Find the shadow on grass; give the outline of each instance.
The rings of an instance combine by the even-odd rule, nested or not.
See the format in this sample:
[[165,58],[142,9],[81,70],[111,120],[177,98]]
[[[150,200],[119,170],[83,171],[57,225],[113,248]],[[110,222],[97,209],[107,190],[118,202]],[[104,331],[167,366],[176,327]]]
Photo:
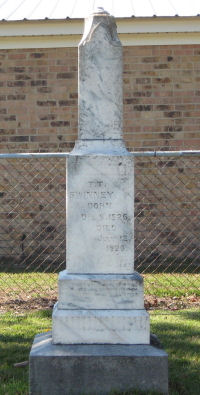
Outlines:
[[[186,310],[181,312],[182,317],[183,317],[187,320],[195,320],[199,321],[200,324],[200,309],[197,311],[188,311]],[[199,329],[200,331],[200,327],[199,325]]]
[[[169,360],[169,380],[170,394],[179,395],[200,395],[200,383],[199,378],[200,362],[199,358],[200,348],[198,344],[198,340],[200,335],[200,328],[199,324],[200,320],[200,311],[181,311],[181,313],[167,314],[159,322],[159,317],[157,318],[158,322],[153,322],[151,328],[158,336],[164,346],[165,350],[168,352]],[[171,320],[171,322],[167,322],[168,316]],[[181,322],[179,319],[181,316]],[[163,322],[164,318],[166,322]],[[173,318],[175,322],[172,322]]]
[[[32,339],[32,337],[30,336],[19,335],[15,336],[11,335],[2,335],[0,338],[0,353],[1,357],[0,372],[0,378],[1,376],[0,385],[0,395],[9,394],[7,395],[16,394],[26,394],[28,390],[28,366],[21,368],[15,368],[14,363],[20,362],[28,360],[29,350]],[[23,389],[26,392],[19,392]]]
[[14,367],[14,364],[24,361],[28,361],[30,350],[35,334],[48,330],[51,323],[50,319],[52,311],[44,310],[36,313],[26,314],[20,316],[10,313],[2,314],[0,324],[0,353],[1,357],[0,366],[0,395],[24,395],[28,394],[28,366],[18,368]]
[[[199,372],[200,368],[198,339],[200,335],[199,320],[200,322],[200,311],[182,311],[180,312],[168,313],[160,312],[152,315],[151,331],[157,335],[163,345],[169,356],[169,375],[170,395],[199,395],[200,391]],[[28,366],[22,369],[13,367],[14,363],[28,360],[30,350],[35,333],[43,332],[51,322],[51,311],[43,311],[22,316],[14,316],[11,314],[6,314],[2,316],[4,323],[4,328],[2,336],[0,338],[0,348],[1,360],[0,373],[1,379],[0,390],[0,394],[21,394],[25,395],[27,391],[21,392],[10,392],[6,390],[6,385],[11,385],[10,383],[19,383],[19,388],[25,388],[28,392]],[[136,395],[145,394],[145,392],[132,390],[125,392],[112,391],[112,395]],[[147,391],[147,395],[156,393]]]

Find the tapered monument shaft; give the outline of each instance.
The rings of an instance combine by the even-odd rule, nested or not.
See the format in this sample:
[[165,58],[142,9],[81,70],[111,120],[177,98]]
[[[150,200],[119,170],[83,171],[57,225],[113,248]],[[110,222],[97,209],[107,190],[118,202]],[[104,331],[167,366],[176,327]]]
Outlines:
[[114,17],[112,17],[104,11],[100,10],[86,19],[84,34],[79,46],[79,139],[122,139],[122,48],[120,40],[118,38]]

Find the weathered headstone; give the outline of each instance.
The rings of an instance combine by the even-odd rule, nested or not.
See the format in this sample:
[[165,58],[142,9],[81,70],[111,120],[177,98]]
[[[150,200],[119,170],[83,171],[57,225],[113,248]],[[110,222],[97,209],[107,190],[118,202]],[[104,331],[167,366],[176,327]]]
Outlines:
[[128,390],[132,387],[144,390],[157,390],[167,394],[167,354],[149,345],[150,339],[149,316],[144,307],[143,281],[141,276],[134,271],[134,196],[133,157],[125,148],[122,137],[122,47],[118,38],[114,18],[101,9],[88,18],[85,25],[85,31],[79,47],[79,138],[67,161],[67,269],[59,274],[59,299],[54,308],[52,337],[46,334],[36,338],[30,358],[30,394],[47,394],[90,393],[105,394],[114,389]]

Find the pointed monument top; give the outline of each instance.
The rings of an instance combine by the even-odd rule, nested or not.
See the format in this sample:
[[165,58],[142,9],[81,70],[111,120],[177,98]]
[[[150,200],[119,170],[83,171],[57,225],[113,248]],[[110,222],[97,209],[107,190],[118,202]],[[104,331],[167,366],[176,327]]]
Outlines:
[[93,11],[92,15],[100,14],[100,15],[104,14],[102,15],[110,15],[106,10],[105,11],[103,7],[98,7]]
[[107,37],[107,38],[112,44],[113,45],[120,45],[121,47],[121,43],[118,37],[117,32],[117,28],[114,17],[106,11],[105,11],[103,7],[99,7],[94,10],[94,11],[89,17],[85,19],[84,30],[84,31],[81,42],[80,41],[79,46],[85,43],[85,41],[89,42],[92,38],[92,36],[97,29],[101,26],[103,25],[107,32],[108,32]]
[[110,152],[114,145],[119,152],[125,149],[122,134],[123,113],[122,92],[122,46],[117,33],[117,27],[115,22],[115,18],[100,6],[90,17],[85,20],[85,27],[83,36],[79,46],[79,139],[75,146],[78,147],[84,143],[86,147],[83,149],[104,153],[106,148]]

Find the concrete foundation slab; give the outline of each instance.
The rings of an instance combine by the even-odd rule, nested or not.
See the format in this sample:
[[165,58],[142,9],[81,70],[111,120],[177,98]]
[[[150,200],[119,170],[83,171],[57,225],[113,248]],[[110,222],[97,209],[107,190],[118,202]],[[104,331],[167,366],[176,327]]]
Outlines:
[[30,355],[30,395],[76,395],[81,394],[104,395],[115,389],[122,391],[136,389],[146,391],[154,390],[164,394],[168,394],[168,357],[165,351],[149,345],[76,345],[53,345],[52,342],[51,332],[36,335]]

